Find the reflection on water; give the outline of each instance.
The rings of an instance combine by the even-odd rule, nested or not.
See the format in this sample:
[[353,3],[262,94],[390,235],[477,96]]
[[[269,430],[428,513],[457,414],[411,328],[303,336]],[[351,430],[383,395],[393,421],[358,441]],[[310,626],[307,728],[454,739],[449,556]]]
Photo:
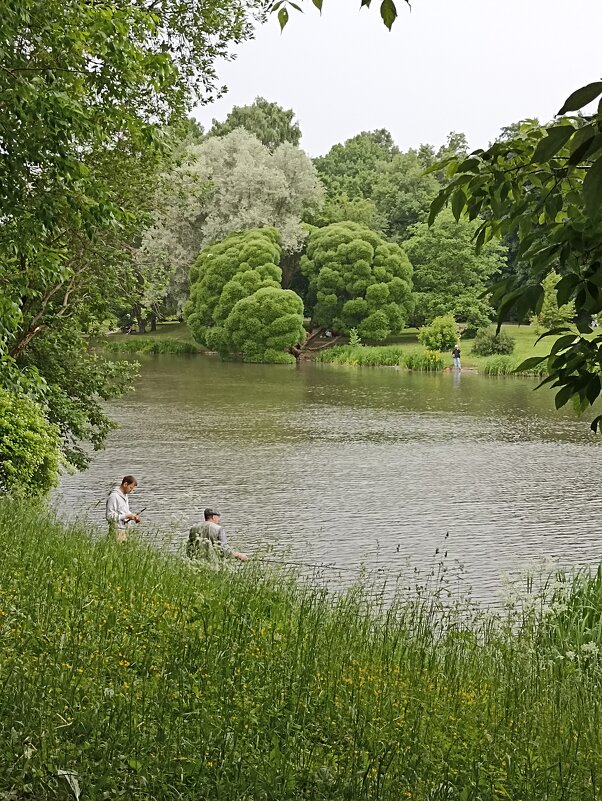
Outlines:
[[86,473],[64,477],[60,492],[66,516],[80,511],[102,526],[104,497],[125,473],[135,473],[140,483],[131,508],[146,507],[146,523],[178,542],[207,505],[219,506],[232,543],[252,552],[272,545],[277,555],[311,563],[327,562],[346,568],[386,566],[396,573],[410,564],[426,570],[437,548],[446,547],[449,560],[462,563],[464,577],[478,598],[490,599],[499,592],[502,575],[551,557],[566,565],[598,562],[601,512],[597,489],[602,457],[599,441],[571,411],[554,412],[551,394],[534,390],[530,380],[485,378],[465,372],[422,375],[392,369],[344,368],[304,364],[299,367],[229,364],[207,357],[151,357],[143,360],[142,376],[136,392],[111,406],[112,415],[121,425]]

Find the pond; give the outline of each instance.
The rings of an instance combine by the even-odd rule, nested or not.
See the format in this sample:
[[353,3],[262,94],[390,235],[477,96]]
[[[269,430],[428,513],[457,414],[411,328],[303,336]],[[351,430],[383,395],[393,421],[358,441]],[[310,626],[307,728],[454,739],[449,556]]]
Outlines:
[[232,545],[259,554],[272,547],[271,559],[327,565],[319,574],[327,581],[349,583],[363,564],[370,571],[407,574],[415,567],[424,575],[447,553],[445,564],[479,600],[499,599],[505,576],[552,559],[564,566],[598,563],[602,508],[598,486],[602,463],[600,441],[571,409],[555,412],[551,392],[535,391],[530,379],[485,377],[469,373],[420,374],[391,369],[350,368],[309,364],[278,366],[223,363],[213,357],[141,357],[142,373],[135,392],[110,405],[110,413],[120,426],[86,472],[64,477],[57,498],[63,516],[83,515],[103,527],[105,495],[127,472],[135,474],[140,484],[130,503],[134,511],[146,506],[139,534],[179,545],[206,505],[218,506]]

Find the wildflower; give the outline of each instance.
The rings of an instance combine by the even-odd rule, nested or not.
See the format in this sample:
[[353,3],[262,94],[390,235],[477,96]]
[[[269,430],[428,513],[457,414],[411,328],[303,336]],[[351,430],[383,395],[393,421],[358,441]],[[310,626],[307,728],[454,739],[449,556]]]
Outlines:
[[574,651],[570,650],[565,653],[566,658],[570,660],[571,661],[575,660],[576,656],[576,654]]
[[599,654],[599,646],[595,642],[592,641],[585,643],[581,646],[581,650],[586,653],[595,654]]

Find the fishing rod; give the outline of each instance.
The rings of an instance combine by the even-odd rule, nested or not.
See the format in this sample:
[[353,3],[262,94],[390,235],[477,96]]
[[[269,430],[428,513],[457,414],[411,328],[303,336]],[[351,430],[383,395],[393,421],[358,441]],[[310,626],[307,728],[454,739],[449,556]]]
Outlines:
[[262,562],[311,568],[316,569],[321,569],[325,568],[336,571],[354,572],[384,572],[386,568],[380,567],[372,568],[368,571],[364,568],[344,567],[326,563],[310,563],[266,558],[262,557],[253,557],[251,561],[258,562]]

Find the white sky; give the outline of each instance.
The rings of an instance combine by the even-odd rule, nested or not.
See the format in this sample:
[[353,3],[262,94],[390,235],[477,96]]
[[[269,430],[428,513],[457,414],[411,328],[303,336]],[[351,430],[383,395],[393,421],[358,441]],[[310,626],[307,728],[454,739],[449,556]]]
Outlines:
[[439,147],[451,130],[466,133],[471,148],[486,146],[504,125],[529,117],[538,117],[542,122],[551,118],[574,88],[602,78],[602,0],[412,0],[411,12],[403,0],[397,2],[399,15],[390,34],[379,19],[379,0],[373,0],[372,8],[359,10],[359,0],[325,0],[322,17],[309,0],[303,0],[304,14],[292,11],[290,21],[281,35],[275,16],[257,30],[256,38],[238,47],[236,61],[218,64],[219,79],[230,88],[224,98],[196,111],[195,115],[207,129],[214,117],[222,121],[234,105],[251,104],[257,95],[295,111],[303,133],[301,145],[312,157],[326,153],[332,145],[365,130],[387,128],[402,150],[427,142]]

